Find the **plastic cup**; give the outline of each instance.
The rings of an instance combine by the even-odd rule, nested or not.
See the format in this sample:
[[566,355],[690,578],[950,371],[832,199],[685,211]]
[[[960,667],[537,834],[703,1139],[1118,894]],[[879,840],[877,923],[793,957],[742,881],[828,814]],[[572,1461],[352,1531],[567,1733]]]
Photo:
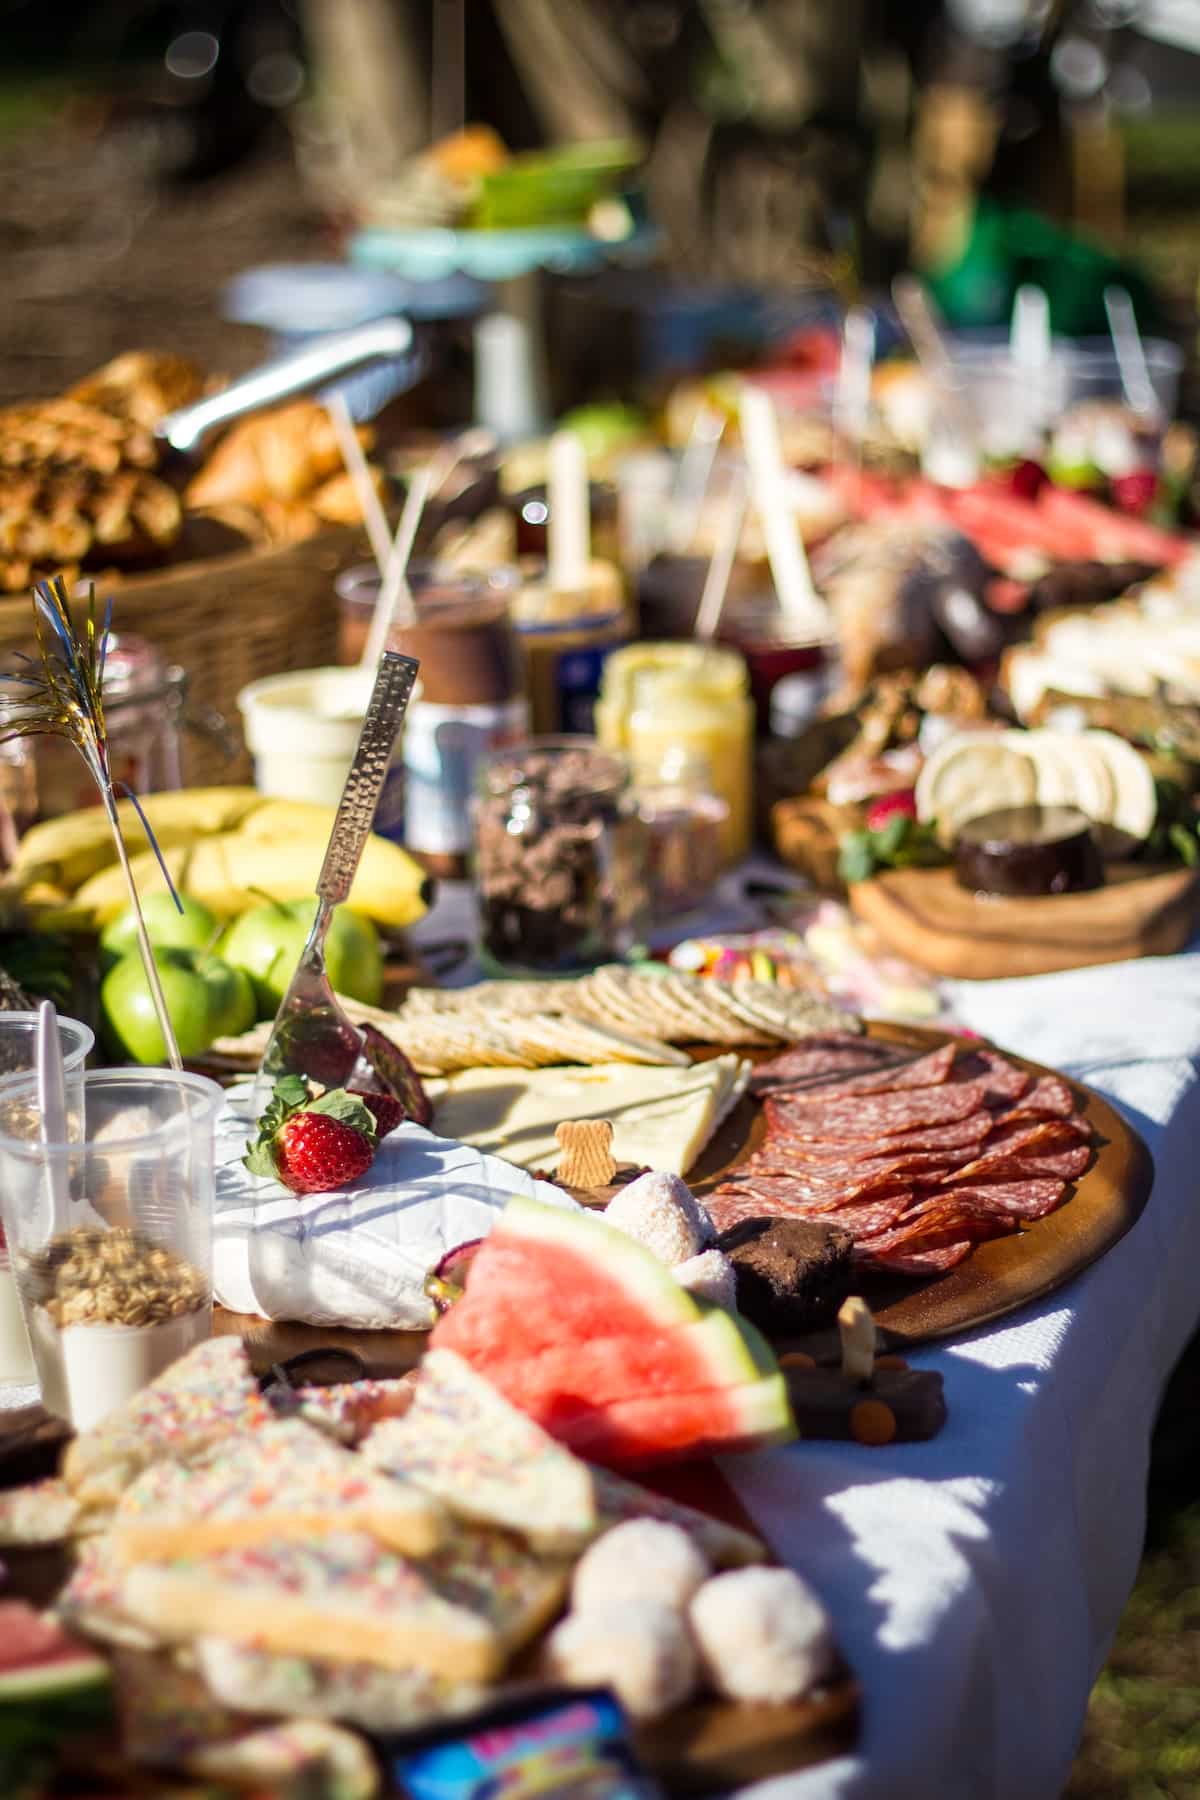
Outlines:
[[[35,1065],[38,1020],[35,1013],[0,1013],[0,1129],[20,1135],[36,1128],[38,1119]],[[37,1378],[3,1231],[0,1228],[0,1389],[31,1385]],[[84,1061],[95,1043],[93,1034],[84,1024],[62,1017],[58,1022],[65,1072],[68,1130],[82,1133],[83,1108],[82,1089]]]
[[66,1143],[42,1143],[36,1118],[17,1134],[0,1131],[0,1203],[15,1283],[46,1408],[81,1430],[89,1429],[121,1405],[211,1331],[212,1221],[214,1190],[214,1125],[224,1097],[217,1084],[202,1077],[158,1069],[93,1071],[82,1078],[81,1134]]

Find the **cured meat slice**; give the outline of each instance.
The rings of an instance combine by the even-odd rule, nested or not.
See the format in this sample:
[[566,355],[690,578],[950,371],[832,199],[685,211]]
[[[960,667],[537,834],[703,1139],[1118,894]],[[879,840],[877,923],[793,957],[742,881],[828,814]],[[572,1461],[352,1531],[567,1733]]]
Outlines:
[[925,1126],[955,1122],[967,1118],[982,1107],[983,1090],[980,1082],[968,1082],[906,1092],[884,1093],[857,1100],[832,1101],[786,1109],[786,1123],[791,1134],[816,1139],[876,1135],[883,1137]]
[[981,1047],[972,1051],[955,1072],[956,1077],[969,1079],[975,1077],[982,1081],[985,1103],[994,1104],[1021,1097],[1032,1085],[1032,1076],[999,1053],[989,1048]]
[[806,1087],[802,1090],[785,1089],[787,1099],[796,1106],[820,1104],[824,1101],[873,1093],[905,1091],[937,1086],[947,1080],[955,1060],[956,1046],[950,1043],[905,1064],[851,1075]]
[[923,1216],[937,1216],[948,1200],[965,1216],[972,1217],[979,1213],[988,1217],[999,1215],[1029,1221],[1044,1217],[1060,1205],[1066,1186],[1064,1181],[1050,1177],[1039,1177],[958,1187],[920,1203],[907,1214],[904,1222]]
[[919,1277],[946,1273],[964,1261],[974,1248],[974,1240],[969,1238],[931,1249],[907,1254],[901,1251],[880,1253],[856,1247],[853,1259],[857,1267],[885,1272]]
[[794,1046],[758,1066],[751,1077],[750,1090],[751,1094],[764,1094],[778,1087],[801,1086],[827,1081],[837,1076],[903,1067],[915,1060],[912,1053],[879,1041],[848,1034],[825,1034]]
[[789,1137],[784,1123],[772,1129],[769,1110],[767,1144],[803,1162],[849,1165],[887,1153],[896,1155],[926,1151],[945,1151],[982,1145],[994,1128],[995,1116],[982,1109],[964,1120],[935,1126],[919,1127],[907,1132],[890,1134],[883,1141],[879,1136],[838,1139],[825,1143],[807,1138]]
[[998,1116],[997,1124],[1028,1117],[1073,1117],[1076,1112],[1076,1102],[1070,1086],[1063,1077],[1055,1075],[1043,1075],[1007,1109]]
[[1090,1142],[1080,1140],[1079,1120],[1054,1120],[1024,1123],[1016,1121],[992,1135],[979,1155],[946,1178],[956,1184],[1002,1174],[1009,1177],[1058,1176],[1068,1181],[1077,1179],[1087,1167],[1091,1154]]
[[780,1183],[770,1192],[760,1189],[720,1193],[706,1200],[706,1208],[717,1231],[722,1232],[748,1219],[774,1216],[826,1220],[842,1227],[856,1236],[882,1232],[895,1224],[905,1212],[912,1197],[907,1191],[842,1208],[834,1215],[813,1207],[789,1193],[786,1184]]

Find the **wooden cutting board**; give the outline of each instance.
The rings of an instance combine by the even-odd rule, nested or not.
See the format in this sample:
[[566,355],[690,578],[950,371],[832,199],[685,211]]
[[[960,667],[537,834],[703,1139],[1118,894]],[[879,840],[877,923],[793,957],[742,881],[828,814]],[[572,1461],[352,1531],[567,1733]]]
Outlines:
[[876,929],[885,944],[915,964],[942,976],[975,979],[1027,976],[1180,951],[1200,924],[1200,870],[1172,868],[1151,872],[1132,864],[1110,864],[1106,886],[1091,892],[1024,899],[975,894],[959,886],[951,869],[888,871],[849,888],[853,913]]

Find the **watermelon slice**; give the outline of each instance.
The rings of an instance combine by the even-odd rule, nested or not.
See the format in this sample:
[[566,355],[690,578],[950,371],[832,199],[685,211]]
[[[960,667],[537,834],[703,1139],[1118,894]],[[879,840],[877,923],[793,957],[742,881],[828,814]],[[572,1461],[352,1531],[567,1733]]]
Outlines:
[[48,1789],[62,1745],[74,1746],[108,1730],[114,1720],[111,1672],[106,1661],[69,1636],[54,1619],[38,1613],[24,1601],[0,1601],[0,1794],[38,1794]]
[[457,1352],[546,1430],[610,1466],[632,1467],[795,1436],[787,1395],[774,1355],[759,1334],[736,1315],[694,1300],[650,1251],[592,1215],[555,1208],[515,1197],[473,1259],[467,1291],[436,1324],[430,1343]]
[[617,1402],[612,1405],[562,1413],[547,1428],[579,1455],[611,1468],[634,1468],[790,1441],[795,1435],[783,1374],[778,1374],[738,1386]]
[[473,1257],[468,1292],[435,1327],[432,1341],[441,1347],[454,1349],[488,1375],[487,1356],[506,1361],[518,1345],[522,1356],[603,1336],[642,1335],[699,1321],[701,1308],[674,1278],[667,1267],[635,1241],[593,1215],[550,1207],[517,1195],[510,1200],[495,1228]]
[[563,1342],[529,1356],[509,1359],[491,1371],[494,1384],[517,1406],[538,1418],[557,1401],[601,1405],[683,1391],[708,1389],[757,1379],[761,1371],[733,1316],[715,1307],[704,1320],[671,1331]]

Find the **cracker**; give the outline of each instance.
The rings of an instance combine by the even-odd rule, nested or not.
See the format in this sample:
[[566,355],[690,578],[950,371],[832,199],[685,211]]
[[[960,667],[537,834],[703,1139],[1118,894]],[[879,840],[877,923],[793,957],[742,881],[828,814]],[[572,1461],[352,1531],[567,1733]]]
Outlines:
[[589,1020],[549,1015],[513,1024],[512,1033],[525,1048],[535,1047],[545,1052],[543,1059],[546,1063],[563,1061],[587,1063],[627,1062],[661,1066],[686,1066],[689,1060],[685,1054],[656,1039],[641,1038]]
[[615,1176],[617,1166],[611,1150],[614,1129],[610,1120],[563,1121],[556,1128],[555,1137],[563,1152],[556,1171],[557,1179],[563,1184],[574,1187],[597,1187],[609,1185]]
[[692,1020],[696,1040],[723,1044],[740,1042],[747,1027],[734,1021],[728,1010],[711,996],[713,983],[688,974],[673,971],[664,977],[669,998]]

